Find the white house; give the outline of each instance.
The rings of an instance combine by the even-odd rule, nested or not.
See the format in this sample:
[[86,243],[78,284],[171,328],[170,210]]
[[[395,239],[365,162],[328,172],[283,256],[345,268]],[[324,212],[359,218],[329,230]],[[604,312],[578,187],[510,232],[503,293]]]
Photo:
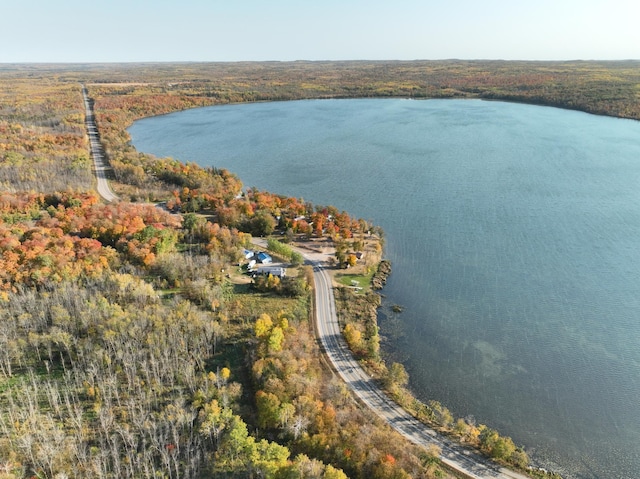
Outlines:
[[276,276],[283,279],[286,275],[286,269],[282,267],[267,266],[263,266],[258,268],[256,273],[262,275],[269,275]]

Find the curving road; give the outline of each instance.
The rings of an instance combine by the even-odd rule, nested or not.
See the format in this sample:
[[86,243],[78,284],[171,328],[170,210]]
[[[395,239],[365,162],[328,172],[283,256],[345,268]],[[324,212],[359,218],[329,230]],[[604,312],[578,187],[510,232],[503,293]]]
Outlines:
[[[327,254],[297,250],[313,268],[315,287],[316,317],[316,330],[326,354],[335,370],[362,402],[403,436],[416,444],[423,446],[435,445],[441,450],[440,458],[443,463],[460,474],[473,479],[529,479],[528,477],[497,465],[472,450],[450,441],[414,418],[387,396],[365,372],[353,357],[342,335],[338,321],[331,279],[323,267],[329,263]],[[92,156],[94,160],[98,192],[105,200],[110,202],[119,199],[109,187],[106,175],[107,168],[104,151],[99,141],[92,105],[88,97],[86,87],[82,85],[86,116],[85,123],[89,137]],[[254,243],[266,249],[266,240],[253,238]]]
[[316,312],[316,329],[326,354],[339,375],[353,391],[360,400],[401,434],[414,443],[423,446],[436,445],[441,451],[440,459],[443,463],[460,474],[472,479],[529,479],[525,475],[509,470],[494,463],[470,449],[451,441],[417,420],[388,397],[365,372],[353,357],[342,336],[337,317],[331,278],[324,269],[328,262],[328,255],[298,250],[314,268]]
[[100,143],[93,110],[93,102],[89,100],[86,87],[82,84],[82,92],[84,100],[85,112],[85,125],[89,138],[91,155],[94,162],[94,168],[97,181],[97,190],[100,196],[108,202],[116,201],[118,198],[113,192],[110,187],[107,180],[106,173],[109,168],[106,163],[106,159],[103,147]]

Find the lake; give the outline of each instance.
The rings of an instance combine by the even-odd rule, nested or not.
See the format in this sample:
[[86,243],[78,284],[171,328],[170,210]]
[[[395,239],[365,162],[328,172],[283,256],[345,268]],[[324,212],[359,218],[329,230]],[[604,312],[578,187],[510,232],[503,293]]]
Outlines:
[[[331,204],[383,227],[386,233],[386,255],[394,264],[379,319],[386,353],[404,364],[411,376],[411,387],[422,400],[437,399],[460,417],[471,417],[515,439],[538,463],[571,478],[632,479],[640,475],[640,122],[527,105],[475,100],[356,100],[301,101],[217,106],[141,120],[129,129],[137,150],[209,166],[223,167],[237,173],[244,184],[322,204]],[[391,304],[403,305],[403,313],[392,313]]]

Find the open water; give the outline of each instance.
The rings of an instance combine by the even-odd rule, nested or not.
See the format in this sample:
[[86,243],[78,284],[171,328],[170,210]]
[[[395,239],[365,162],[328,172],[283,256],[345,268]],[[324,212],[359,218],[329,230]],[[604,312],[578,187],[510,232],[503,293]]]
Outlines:
[[[244,184],[337,207],[382,226],[387,234],[386,252],[395,269],[384,292],[386,305],[380,316],[385,351],[406,364],[414,392],[424,400],[437,399],[461,417],[471,416],[513,438],[539,463],[573,478],[631,479],[640,477],[640,123],[545,107],[471,100],[361,100],[325,100],[232,105],[198,109],[139,121],[130,130],[134,144],[141,151],[229,169],[239,175]],[[393,303],[405,306],[401,314],[390,313]]]

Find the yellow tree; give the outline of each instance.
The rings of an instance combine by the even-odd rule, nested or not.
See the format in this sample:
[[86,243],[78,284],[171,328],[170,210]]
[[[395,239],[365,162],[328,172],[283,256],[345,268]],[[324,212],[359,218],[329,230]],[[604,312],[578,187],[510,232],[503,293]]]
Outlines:
[[273,322],[271,318],[268,314],[264,313],[259,316],[259,317],[256,321],[254,328],[255,336],[260,339],[267,338],[269,335],[273,326]]
[[276,325],[272,330],[269,336],[268,341],[268,348],[270,352],[279,352],[282,350],[285,337],[284,336],[284,332],[282,328]]
[[346,340],[351,350],[357,353],[362,352],[363,346],[362,334],[351,322],[345,326],[343,333]]
[[258,425],[262,428],[276,428],[280,420],[280,401],[275,394],[259,390],[255,395],[258,412]]

